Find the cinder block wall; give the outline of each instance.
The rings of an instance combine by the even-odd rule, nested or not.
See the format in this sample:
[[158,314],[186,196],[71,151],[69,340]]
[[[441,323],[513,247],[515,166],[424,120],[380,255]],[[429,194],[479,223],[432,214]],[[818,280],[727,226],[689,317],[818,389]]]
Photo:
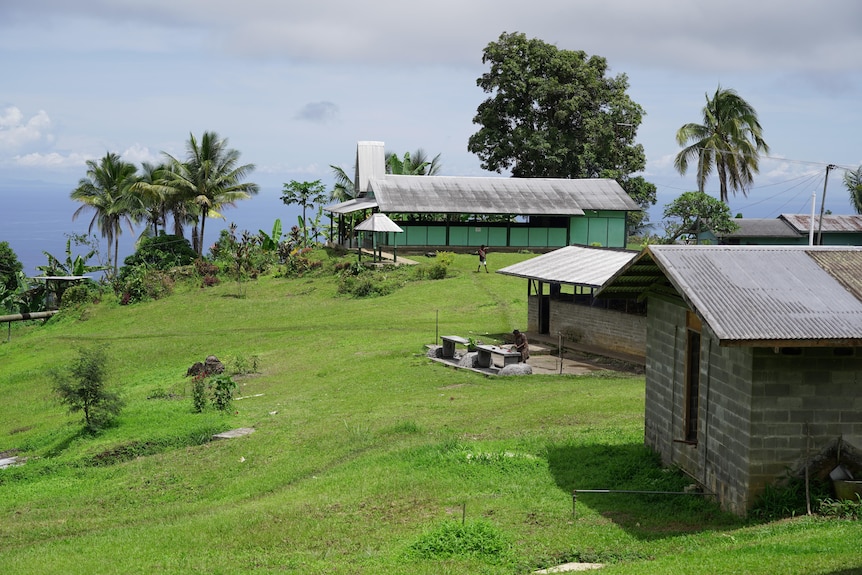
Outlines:
[[862,348],[849,348],[810,347],[797,349],[799,355],[791,355],[769,348],[753,349],[753,371],[752,410],[751,491],[753,496],[761,492],[765,485],[786,474],[788,470],[803,470],[806,458],[820,452],[839,438],[857,448],[862,447]]
[[[616,352],[637,356],[643,358],[646,351],[646,331],[647,317],[555,300],[550,302],[549,331],[553,336],[561,332],[567,340]],[[528,300],[528,331],[538,331],[538,296],[530,296]]]
[[684,307],[651,298],[647,334],[645,425],[645,444],[660,453],[663,463],[678,466],[718,496],[723,508],[739,514],[746,514],[765,487],[786,476],[789,471],[803,470],[806,460],[834,444],[838,437],[858,449],[862,444],[862,349],[808,347],[796,349],[792,354],[771,348],[719,347],[713,334],[704,326],[701,336],[698,436],[697,445],[684,443],[686,328]]
[[650,299],[647,332],[646,393],[645,404],[645,444],[660,453],[663,463],[677,466],[703,485],[706,490],[715,493],[724,508],[739,514],[745,514],[748,497],[748,454],[750,435],[750,408],[751,350],[744,348],[719,348],[706,325],[701,333],[700,378],[698,401],[698,434],[696,443],[685,443],[685,428],[686,308],[661,300]]

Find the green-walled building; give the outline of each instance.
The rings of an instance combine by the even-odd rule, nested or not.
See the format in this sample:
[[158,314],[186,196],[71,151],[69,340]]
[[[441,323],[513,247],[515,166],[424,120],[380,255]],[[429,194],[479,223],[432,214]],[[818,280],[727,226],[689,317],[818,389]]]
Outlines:
[[404,232],[386,234],[382,239],[384,244],[411,249],[443,249],[456,250],[483,245],[500,248],[546,250],[575,244],[625,248],[627,239],[626,218],[627,212],[640,211],[640,207],[613,179],[571,179],[392,175],[385,173],[385,155],[382,142],[360,142],[357,149],[356,192],[354,199],[325,207],[332,216],[339,244],[355,246],[351,225],[363,220],[370,211],[384,213],[395,222]]

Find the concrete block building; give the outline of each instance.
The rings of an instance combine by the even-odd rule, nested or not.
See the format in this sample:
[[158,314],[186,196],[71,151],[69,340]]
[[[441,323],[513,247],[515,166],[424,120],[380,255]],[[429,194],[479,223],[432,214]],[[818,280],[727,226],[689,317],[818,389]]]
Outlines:
[[857,458],[862,441],[862,248],[774,246],[667,246],[650,246],[606,282],[597,297],[645,299],[648,303],[646,341],[645,443],[660,454],[664,464],[677,466],[718,497],[724,508],[744,515],[767,485],[806,471],[823,478],[840,462],[862,477],[862,462]]

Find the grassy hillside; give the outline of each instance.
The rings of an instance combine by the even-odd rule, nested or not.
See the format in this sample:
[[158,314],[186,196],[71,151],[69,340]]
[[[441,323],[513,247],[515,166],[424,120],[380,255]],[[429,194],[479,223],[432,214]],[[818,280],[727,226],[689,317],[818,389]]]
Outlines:
[[[604,573],[850,573],[861,565],[858,522],[805,518],[760,524],[743,522],[697,496],[581,495],[573,511],[571,490],[595,488],[679,491],[690,482],[676,472],[662,469],[643,445],[643,378],[618,374],[492,378],[430,362],[423,353],[438,331],[491,340],[526,324],[526,282],[497,274],[475,273],[475,257],[457,256],[447,279],[414,281],[384,297],[359,299],[338,295],[334,276],[291,279],[264,277],[240,289],[230,282],[212,288],[182,287],[165,300],[119,307],[110,297],[81,313],[64,313],[45,325],[14,326],[10,342],[0,345],[0,450],[28,458],[24,466],[0,470],[0,559],[3,573],[482,573],[520,574],[572,560],[606,562]],[[80,417],[68,414],[52,395],[50,371],[74,360],[78,346],[104,346],[110,359],[110,380],[128,402],[116,424],[95,436],[81,432]],[[231,413],[193,413],[187,367],[209,355],[216,355],[231,368],[257,366],[254,373],[232,376],[239,385]],[[213,432],[252,426],[256,433],[237,439],[210,442]],[[529,256],[494,253],[488,263],[499,268]]]

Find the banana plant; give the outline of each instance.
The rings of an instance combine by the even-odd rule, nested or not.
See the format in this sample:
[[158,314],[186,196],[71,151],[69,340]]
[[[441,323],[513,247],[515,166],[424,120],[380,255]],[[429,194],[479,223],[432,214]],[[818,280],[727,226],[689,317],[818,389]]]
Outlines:
[[282,235],[282,225],[280,219],[276,219],[274,223],[271,236],[267,234],[263,231],[259,229],[259,233],[261,240],[261,249],[268,251],[274,251],[278,250]]

